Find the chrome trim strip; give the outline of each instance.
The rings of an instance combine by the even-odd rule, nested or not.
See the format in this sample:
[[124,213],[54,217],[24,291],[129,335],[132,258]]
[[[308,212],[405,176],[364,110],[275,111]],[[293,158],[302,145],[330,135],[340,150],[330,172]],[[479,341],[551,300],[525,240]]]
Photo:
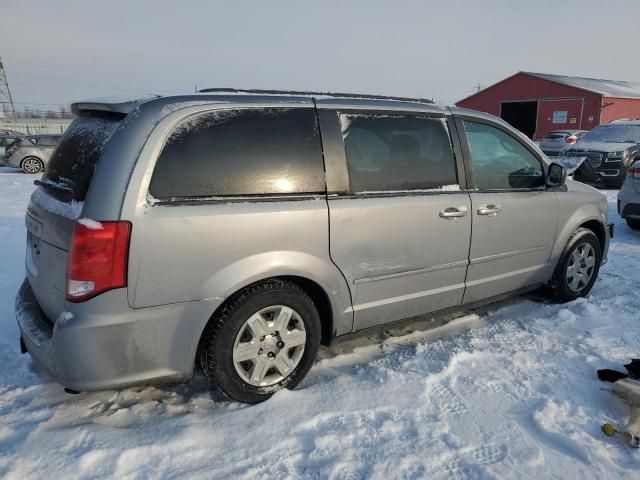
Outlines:
[[360,304],[353,307],[354,312],[405,301],[447,292],[453,290],[461,290],[465,288],[465,283],[461,283],[430,290],[422,291],[410,294],[390,298],[386,298],[381,300]]
[[472,259],[469,264],[473,265],[478,264],[509,257],[530,253],[543,250],[549,248],[549,246],[543,246],[534,247],[526,249],[508,252]]
[[489,277],[484,277],[480,279],[466,282],[466,286],[467,288],[492,282],[519,275],[531,272],[540,271],[545,269],[549,267],[548,262],[542,265],[538,265],[493,276]]
[[395,278],[406,276],[410,276],[453,268],[467,266],[469,262],[466,259],[461,261],[455,262],[423,268],[399,272],[371,277],[356,279],[352,282],[355,284],[367,283],[381,280],[385,280]]

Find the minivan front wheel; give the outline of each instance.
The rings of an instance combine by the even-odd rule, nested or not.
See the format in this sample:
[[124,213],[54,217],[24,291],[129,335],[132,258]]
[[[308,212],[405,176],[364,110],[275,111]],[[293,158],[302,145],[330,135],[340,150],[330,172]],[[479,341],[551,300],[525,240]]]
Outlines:
[[266,400],[276,391],[282,388],[293,388],[300,383],[311,367],[318,351],[320,340],[320,321],[318,313],[312,300],[299,286],[287,281],[272,279],[248,287],[233,295],[221,310],[211,320],[204,332],[199,351],[200,363],[212,386],[220,390],[231,399],[248,403],[255,403]]
[[44,167],[43,162],[39,158],[35,157],[26,157],[21,163],[21,167],[24,172],[30,174],[38,173],[42,171]]
[[570,239],[556,268],[551,285],[552,290],[556,298],[561,302],[567,302],[588,295],[596,281],[601,261],[601,249],[599,241],[595,234],[590,230],[585,228],[579,228]]

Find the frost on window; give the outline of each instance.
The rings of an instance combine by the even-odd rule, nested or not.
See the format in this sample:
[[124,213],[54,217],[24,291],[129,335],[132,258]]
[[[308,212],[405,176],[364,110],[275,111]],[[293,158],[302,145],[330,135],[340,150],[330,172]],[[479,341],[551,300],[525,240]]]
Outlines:
[[49,183],[69,188],[72,192],[72,198],[67,201],[83,201],[99,159],[107,143],[119,125],[120,121],[99,117],[80,117],[68,127],[58,146],[51,157],[45,176],[43,180]]
[[311,108],[246,108],[233,110],[218,110],[195,115],[181,122],[170,135],[156,163],[150,186],[150,197],[159,200],[174,200],[194,198],[207,198],[258,195],[305,194],[325,193],[325,185],[321,145],[315,111]]
[[350,180],[351,193],[415,193],[459,190],[455,159],[445,119],[416,116],[361,114],[340,114],[340,121]]

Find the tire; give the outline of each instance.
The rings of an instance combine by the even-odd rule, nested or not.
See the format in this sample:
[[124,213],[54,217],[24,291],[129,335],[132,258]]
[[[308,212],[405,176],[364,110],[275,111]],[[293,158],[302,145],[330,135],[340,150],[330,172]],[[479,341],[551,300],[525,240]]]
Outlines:
[[[268,399],[278,390],[284,388],[293,389],[299,384],[309,371],[316,357],[320,342],[321,330],[319,314],[311,298],[297,285],[287,281],[273,279],[249,286],[233,295],[222,308],[209,322],[203,334],[199,349],[200,364],[212,387],[219,390],[230,399],[247,403],[257,403]],[[280,319],[286,320],[288,315],[289,319],[279,324]]]
[[616,178],[614,179],[606,179],[602,180],[602,184],[605,188],[610,189],[618,189],[622,188],[623,185],[625,180],[624,178]]
[[552,293],[556,300],[562,303],[569,302],[589,294],[598,276],[602,254],[601,246],[597,237],[591,230],[584,228],[579,228],[569,240],[556,268],[550,285]]
[[640,219],[628,218],[626,218],[627,225],[632,229],[636,230],[640,230]]
[[23,159],[20,165],[23,172],[29,174],[33,174],[41,172],[44,168],[44,164],[39,158],[35,157],[27,157]]

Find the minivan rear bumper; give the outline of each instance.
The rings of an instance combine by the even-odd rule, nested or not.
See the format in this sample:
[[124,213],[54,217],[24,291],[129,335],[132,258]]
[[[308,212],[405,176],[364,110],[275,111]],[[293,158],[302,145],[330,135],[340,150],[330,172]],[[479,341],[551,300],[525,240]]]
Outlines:
[[[115,290],[105,293],[89,302],[73,304],[74,311],[65,313],[52,325],[40,308],[28,280],[25,280],[19,290],[15,305],[17,320],[22,340],[35,363],[48,373],[55,381],[68,388],[79,391],[90,391],[120,388],[138,384],[164,383],[184,380],[190,378],[193,372],[196,349],[202,331],[211,313],[209,309],[216,307],[207,302],[192,302],[140,309],[127,308],[126,289]],[[113,305],[125,305],[120,310]]]

